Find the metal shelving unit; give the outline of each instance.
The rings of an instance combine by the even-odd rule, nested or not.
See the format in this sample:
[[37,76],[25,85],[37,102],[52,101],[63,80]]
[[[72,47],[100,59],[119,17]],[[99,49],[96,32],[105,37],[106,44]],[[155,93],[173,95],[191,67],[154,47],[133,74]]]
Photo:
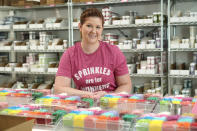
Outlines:
[[14,50],[14,52],[39,52],[37,53],[41,52],[45,52],[43,53],[48,52],[58,52],[56,53],[60,52],[64,52],[66,50],[33,50],[27,49],[29,50]]
[[18,74],[32,74],[35,75],[33,74],[38,75],[54,75],[57,73],[53,72],[55,73],[51,72],[26,72],[12,71],[0,71],[0,73],[7,74],[13,74],[11,73]]
[[0,10],[6,10],[4,11],[15,10],[29,10],[33,9],[31,10],[40,9],[47,9],[62,8],[67,8],[68,6],[68,5],[66,2],[65,4],[55,5],[39,5],[31,7],[31,6],[20,7],[8,6],[0,6]]
[[197,50],[197,48],[174,48],[169,50],[172,52],[196,52]]
[[129,76],[134,77],[151,77],[156,78],[156,77],[160,78],[167,77],[167,75],[165,74],[132,74]]
[[[68,27],[59,28],[55,28],[33,29],[22,29],[12,30],[14,29],[6,30],[0,30],[1,31],[7,31],[9,32],[11,30],[16,33],[18,32],[39,31],[62,31],[67,30],[69,31],[68,35],[69,35],[68,39],[69,37],[68,43],[72,43],[73,46],[73,30],[79,29],[72,26],[73,15],[73,8],[83,8],[88,6],[89,7],[93,6],[94,7],[102,7],[107,5],[115,7],[118,6],[140,5],[142,5],[160,3],[160,9],[162,17],[161,18],[161,23],[146,24],[142,24],[136,25],[137,24],[123,25],[115,25],[117,26],[112,25],[104,27],[106,29],[110,29],[110,30],[114,29],[118,29],[139,28],[149,28],[160,27],[161,29],[161,36],[163,36],[163,27],[165,26],[163,22],[164,2],[164,0],[131,0],[127,2],[106,2],[86,3],[73,3],[69,0],[67,4],[62,5],[52,6],[45,6],[25,7],[4,7],[0,8],[0,10],[11,10],[20,11],[24,10],[24,11],[28,10],[32,10],[53,9],[64,8],[68,8],[68,18],[69,16],[68,23]],[[161,44],[162,48],[150,49],[135,49],[121,50],[124,52],[129,53],[148,52],[148,53],[155,52],[160,53],[161,57],[164,50],[163,45],[163,37],[161,37]],[[64,52],[64,50],[31,50],[27,49],[29,50],[1,50],[0,52],[8,52],[13,54],[9,56],[16,56],[15,53],[19,53],[38,52]],[[161,85],[163,85],[163,79],[168,75],[161,73],[163,74],[132,74],[131,77],[134,77],[157,78],[161,80]],[[0,72],[0,73],[19,74],[28,74],[45,75],[49,75],[53,74],[54,75],[56,73],[41,72],[43,73],[35,72],[9,72],[3,71],[5,72]],[[12,62],[15,60],[13,58]],[[163,94],[163,90],[162,88],[162,92]],[[163,70],[163,65],[162,68]]]
[[75,7],[88,6],[100,6],[113,5],[117,5],[117,6],[121,5],[136,4],[143,3],[143,4],[152,2],[152,3],[156,2],[160,2],[160,0],[127,0],[129,1],[125,1],[121,2],[119,1],[115,2],[117,1],[113,1],[99,2],[95,2],[81,3],[73,3],[74,8]]
[[[67,9],[68,14],[68,18],[70,18],[70,8],[68,7],[70,2],[69,0],[68,3],[63,4],[59,5],[49,6],[36,6],[32,7],[26,6],[28,7],[18,7],[6,6],[2,6],[0,7],[0,11],[5,11],[9,12],[11,11],[16,12],[20,11],[22,12],[29,11],[29,10],[33,12],[33,15],[37,15],[36,14],[35,10],[54,10],[59,16],[60,14],[60,10],[63,9]],[[12,35],[8,35],[10,38],[10,36],[12,37],[11,40],[15,40],[16,38],[16,34],[22,32],[28,32],[33,31],[37,32],[42,31],[68,31],[68,43],[70,43],[70,33],[71,28],[69,27],[71,25],[67,25],[69,26],[59,28],[51,28],[33,29],[29,28],[25,29],[12,29],[14,28],[6,29],[0,29],[0,32],[7,32]],[[46,50],[48,49],[42,50],[29,50],[31,49],[25,50],[16,50],[12,49],[10,50],[0,50],[0,52],[9,53],[9,62],[16,62],[17,59],[16,56],[17,53],[34,53],[32,52],[39,53],[56,53],[60,54],[64,52],[65,50],[66,49],[56,50],[57,49],[51,50]],[[35,75],[54,75],[57,73],[43,72],[25,72],[7,71],[0,71],[0,73],[5,74],[10,74],[12,77],[12,79],[16,79],[16,75],[30,74]]]
[[193,25],[197,25],[197,22],[172,22],[171,21],[170,26],[184,26]]
[[168,75],[168,77],[173,78],[195,78],[193,79],[197,78],[197,75]]
[[64,49],[60,50],[29,50],[31,49],[25,50],[15,50],[11,49],[13,50],[0,50],[0,52],[12,52],[10,51],[17,52],[28,52],[26,53],[30,52],[29,53],[36,52],[40,53],[39,52],[43,53],[48,52],[58,52],[56,53],[60,52],[64,52],[65,50]]
[[[120,6],[118,7],[133,5],[138,5],[142,6],[147,4],[160,3],[160,11],[162,12],[161,16],[161,21],[160,23],[146,24],[138,24],[120,25],[110,25],[104,26],[104,30],[124,29],[133,28],[151,28],[160,27],[161,29],[161,46],[162,48],[148,49],[121,49],[122,52],[127,53],[139,53],[141,52],[146,53],[150,53],[155,52],[160,53],[160,56],[162,56],[162,53],[165,49],[163,47],[163,26],[165,25],[163,21],[164,1],[162,0],[130,0],[132,1],[122,2],[95,2],[85,4],[83,3],[72,3],[73,6],[71,7],[76,8],[87,8],[83,6],[97,7],[99,8],[103,6],[111,6],[115,8],[115,7]],[[149,78],[159,78],[161,81],[161,85],[163,85],[163,78],[166,78],[167,75],[162,73],[163,74],[136,74],[136,73],[131,75],[130,74],[131,78],[137,77],[136,78],[140,77]],[[77,27],[73,27],[72,26],[73,30],[77,30],[79,28]],[[74,41],[72,36],[71,38],[72,40],[70,41]],[[163,93],[163,87],[162,89],[162,95]],[[163,64],[162,66],[162,71],[163,69]],[[73,34],[73,33],[74,32],[70,33]]]
[[63,28],[48,28],[34,29],[29,29],[31,28],[23,29],[12,29],[16,32],[21,32],[28,31],[26,32],[31,31],[56,31],[67,30],[70,28],[66,27],[61,27]]
[[[110,25],[104,26],[104,29],[111,29],[126,28],[140,28],[138,27],[143,28],[150,28],[155,27],[159,27],[162,25],[159,23],[154,23],[150,24],[136,24],[122,25]],[[77,30],[79,28],[77,27],[73,27],[73,29]]]
[[162,49],[161,48],[158,48],[154,49],[121,49],[121,51],[126,53],[129,52],[127,53],[138,52],[161,52]]
[[174,75],[170,74],[170,68],[171,64],[175,62],[176,61],[176,57],[177,53],[188,53],[197,51],[197,49],[195,48],[171,48],[171,41],[172,37],[178,36],[177,35],[177,27],[181,28],[191,26],[196,26],[197,24],[197,22],[186,22],[188,21],[182,22],[170,22],[172,17],[171,18],[171,13],[174,12],[176,12],[177,8],[177,4],[180,4],[182,2],[186,4],[186,3],[190,2],[194,2],[193,4],[195,8],[196,1],[194,0],[168,0],[168,92],[171,96],[172,92],[173,86],[174,85],[176,80],[183,79],[193,79],[197,78],[197,76],[195,75]]
[[0,32],[9,32],[11,30],[9,29],[0,29]]

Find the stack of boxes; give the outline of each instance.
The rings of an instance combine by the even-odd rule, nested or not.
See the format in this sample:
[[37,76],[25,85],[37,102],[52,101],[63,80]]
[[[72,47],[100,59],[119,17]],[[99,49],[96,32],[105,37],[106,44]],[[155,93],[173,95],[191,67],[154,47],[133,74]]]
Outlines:
[[58,4],[64,4],[65,2],[65,0],[47,0],[46,3],[47,5]]

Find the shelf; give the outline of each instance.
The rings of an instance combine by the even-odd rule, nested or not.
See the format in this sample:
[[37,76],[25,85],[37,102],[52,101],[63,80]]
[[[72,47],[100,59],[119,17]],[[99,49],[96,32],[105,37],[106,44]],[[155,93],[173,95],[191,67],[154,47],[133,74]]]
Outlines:
[[0,50],[0,52],[11,52],[13,50]]
[[47,52],[63,52],[66,50],[64,49],[60,50],[0,50],[0,52],[12,52],[10,51],[17,52],[39,52],[37,53],[42,52],[44,52],[42,53]]
[[193,25],[197,25],[197,22],[174,22],[172,23],[171,21],[170,25],[173,26],[186,26]]
[[124,2],[118,1],[112,1],[98,2],[92,3],[94,2],[84,3],[73,3],[73,7],[82,6],[99,6],[114,5],[121,5],[119,4],[124,5],[128,5],[138,3],[144,3],[142,4],[153,2],[160,2],[160,0],[129,0]]
[[31,28],[23,29],[12,29],[15,31],[19,31],[17,32],[22,31],[56,31],[63,30],[67,30],[70,28],[66,27],[61,27],[63,28],[48,28],[34,29],[29,29]]
[[6,10],[4,11],[9,10],[13,10],[18,8],[19,7],[7,6],[0,6],[0,10]]
[[182,2],[194,2],[195,1],[196,3],[196,0],[177,0],[175,1]]
[[197,51],[197,48],[172,48],[174,49],[170,49],[170,51],[175,52],[193,52]]
[[64,52],[66,50],[64,49],[60,50],[12,50],[15,52],[39,52],[37,53],[42,52]]
[[166,75],[160,74],[138,74],[135,73],[130,75],[132,77],[166,77]]
[[108,29],[121,28],[129,28],[142,27],[158,27],[162,25],[159,23],[153,23],[151,24],[137,24],[123,25],[112,25],[104,26],[104,29]]
[[55,72],[22,72],[8,71],[0,71],[0,73],[9,74],[15,73],[16,74],[34,74],[47,75],[54,75],[57,73]]
[[197,75],[168,75],[168,77],[175,78],[197,78]]
[[15,72],[13,73],[20,74],[32,74],[45,75],[55,75],[56,73],[57,72],[52,73],[46,72]]
[[66,2],[65,4],[53,5],[43,5],[31,6],[33,7],[29,6],[18,7],[10,6],[0,6],[0,10],[22,10],[37,9],[41,9],[56,8],[63,8],[68,7],[68,5]]
[[14,72],[8,71],[0,71],[0,73],[6,74],[10,74]]
[[[159,27],[162,25],[159,23],[153,23],[151,24],[137,24],[123,25],[110,25],[104,26],[104,29],[112,29],[125,28],[132,28],[145,27]],[[77,27],[73,27],[74,30],[75,28],[75,30],[79,28]]]
[[161,52],[162,51],[161,48],[156,48],[158,49],[121,49],[122,52],[126,53],[129,52],[127,53],[134,52]]
[[0,32],[8,32],[12,29],[0,29]]

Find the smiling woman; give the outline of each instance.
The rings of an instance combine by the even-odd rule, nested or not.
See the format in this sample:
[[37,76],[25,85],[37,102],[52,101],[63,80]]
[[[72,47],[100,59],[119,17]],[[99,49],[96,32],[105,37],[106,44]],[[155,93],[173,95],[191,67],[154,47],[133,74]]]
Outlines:
[[[94,8],[91,8],[86,10],[82,13],[80,18],[80,22],[78,26],[81,34],[81,42],[76,43],[75,45],[71,47],[66,51],[64,53],[61,58],[56,76],[55,85],[54,89],[55,93],[66,93],[69,95],[89,96],[95,98],[99,98],[107,92],[125,92],[130,93],[131,89],[131,82],[127,67],[126,60],[123,54],[117,46],[101,41],[101,37],[103,30],[104,23],[104,19],[102,14],[99,10]],[[76,89],[71,88],[71,79],[73,79],[76,85]]]

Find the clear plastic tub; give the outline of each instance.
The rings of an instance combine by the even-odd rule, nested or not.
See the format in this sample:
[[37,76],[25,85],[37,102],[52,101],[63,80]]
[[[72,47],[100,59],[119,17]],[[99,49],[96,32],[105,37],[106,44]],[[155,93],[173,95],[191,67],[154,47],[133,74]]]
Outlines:
[[[71,118],[64,118],[60,120],[57,124],[55,128],[55,130],[60,131],[130,131],[132,130],[130,122],[126,122],[122,120],[107,120],[99,118],[94,118],[86,117],[84,121],[80,120],[80,118],[77,120],[74,118],[73,120],[73,117],[69,117]],[[77,121],[80,122],[82,124],[77,123]]]
[[7,90],[7,92],[1,91],[0,94],[0,102],[7,102],[8,104],[8,106],[15,106],[19,104],[27,104],[32,103],[32,99],[31,94],[29,91],[24,91],[20,92],[17,90]]
[[111,99],[106,99],[102,98],[100,103],[100,107],[103,109],[108,110],[112,110],[110,109],[116,110],[120,113],[137,114],[149,113],[153,112],[157,104],[157,102],[153,102],[144,100],[130,100],[126,98],[121,98],[117,100],[115,99],[109,100]]
[[52,126],[56,123],[54,123],[55,121],[55,117],[53,115],[54,110],[51,108],[44,108],[43,106],[39,105],[19,105],[17,106],[12,106],[2,110],[0,112],[1,115],[9,115],[21,117],[27,117],[27,119],[33,119],[31,118],[35,119],[35,124],[39,125]]

